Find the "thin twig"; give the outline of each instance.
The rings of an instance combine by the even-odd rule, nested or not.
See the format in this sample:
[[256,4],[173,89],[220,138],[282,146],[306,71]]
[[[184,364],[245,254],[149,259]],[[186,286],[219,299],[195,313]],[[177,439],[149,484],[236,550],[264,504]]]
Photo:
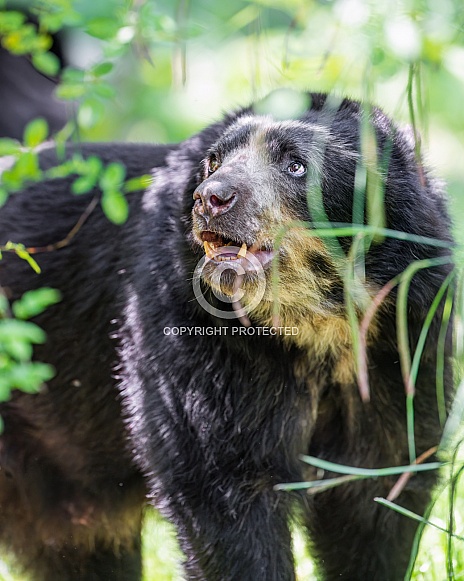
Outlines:
[[396,277],[383,286],[374,298],[367,309],[365,314],[361,322],[359,330],[358,370],[358,386],[361,399],[365,404],[370,401],[370,393],[368,377],[367,360],[367,333],[372,320],[382,303],[391,291],[398,283],[398,278]]
[[[403,490],[414,473],[410,472],[408,473],[404,473],[400,476],[395,484],[390,491],[387,497],[387,500],[392,501],[396,499],[400,494]],[[439,446],[434,446],[422,454],[414,460],[413,464],[417,465],[422,463],[435,453],[437,452]]]
[[57,242],[40,247],[29,247],[25,250],[30,254],[35,254],[54,251],[62,248],[68,246],[81,229],[82,227],[95,209],[99,201],[100,195],[96,194],[77,222],[65,238]]

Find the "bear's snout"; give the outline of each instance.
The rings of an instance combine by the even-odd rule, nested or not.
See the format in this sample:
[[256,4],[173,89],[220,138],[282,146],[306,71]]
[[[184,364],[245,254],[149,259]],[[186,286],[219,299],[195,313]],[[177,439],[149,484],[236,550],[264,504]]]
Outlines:
[[210,178],[201,183],[195,191],[193,197],[195,201],[194,208],[194,212],[206,218],[212,218],[223,214],[227,212],[234,206],[238,199],[238,193],[232,184],[228,184],[215,178]]

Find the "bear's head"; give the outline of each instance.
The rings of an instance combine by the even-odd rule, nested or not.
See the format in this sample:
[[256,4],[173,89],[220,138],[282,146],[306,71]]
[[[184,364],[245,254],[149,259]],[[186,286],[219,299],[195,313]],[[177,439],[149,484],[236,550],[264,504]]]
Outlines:
[[[193,194],[193,231],[196,242],[204,247],[206,262],[202,274],[205,282],[226,295],[232,296],[240,288],[242,292],[242,303],[247,304],[256,293],[258,286],[265,280],[265,291],[255,314],[261,313],[267,321],[274,301],[278,300],[280,314],[310,309],[313,313],[323,316],[340,313],[343,305],[343,286],[332,255],[326,244],[307,226],[311,217],[311,194],[321,191],[322,168],[329,138],[333,149],[334,141],[325,127],[308,119],[277,121],[268,116],[245,114],[237,119],[210,148],[202,164],[201,181]],[[338,143],[339,155],[355,168],[355,155],[352,150]]]

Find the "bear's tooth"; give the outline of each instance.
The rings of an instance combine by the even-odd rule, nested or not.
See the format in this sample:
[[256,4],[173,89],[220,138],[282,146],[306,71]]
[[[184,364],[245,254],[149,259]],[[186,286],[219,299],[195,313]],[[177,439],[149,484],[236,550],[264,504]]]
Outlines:
[[237,254],[237,258],[241,258],[246,256],[247,248],[247,247],[246,243],[243,243],[238,253]]
[[208,258],[213,259],[215,255],[213,250],[212,250],[211,246],[208,241],[204,241],[204,249],[206,254]]

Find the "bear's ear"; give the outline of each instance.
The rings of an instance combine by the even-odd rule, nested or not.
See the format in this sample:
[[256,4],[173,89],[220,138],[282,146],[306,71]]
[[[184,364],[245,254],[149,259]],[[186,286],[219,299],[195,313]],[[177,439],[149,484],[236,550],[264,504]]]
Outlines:
[[396,127],[396,131],[397,137],[401,142],[405,144],[410,151],[415,151],[417,142],[422,143],[422,138],[421,134],[418,129],[409,124],[401,125]]
[[414,146],[414,132],[413,127],[409,124],[397,124],[395,128],[396,133],[400,138],[410,146]]

